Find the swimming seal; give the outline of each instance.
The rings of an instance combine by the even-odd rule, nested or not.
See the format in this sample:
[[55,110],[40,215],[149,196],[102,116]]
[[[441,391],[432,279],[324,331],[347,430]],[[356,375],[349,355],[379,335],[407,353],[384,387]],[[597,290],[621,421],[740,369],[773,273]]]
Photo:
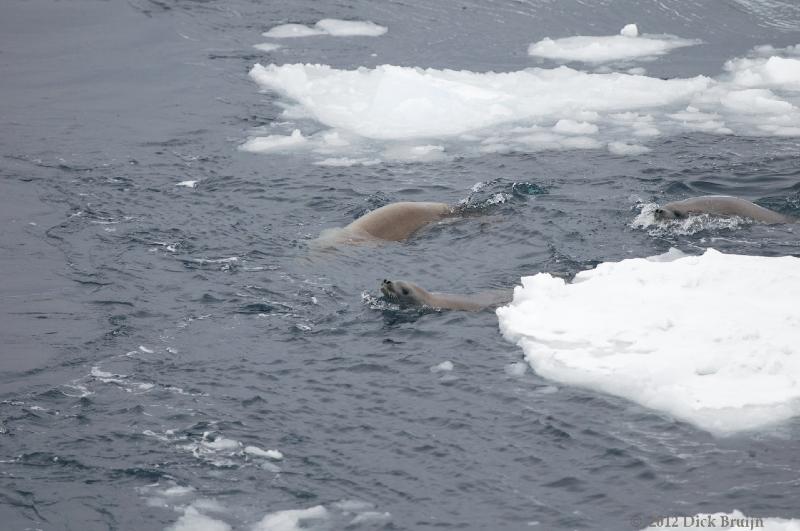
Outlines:
[[655,217],[660,220],[673,219],[682,219],[694,214],[710,214],[720,216],[738,216],[769,224],[790,223],[797,223],[800,219],[778,213],[746,200],[730,196],[722,196],[713,195],[690,198],[680,201],[670,202],[654,211]]
[[389,204],[369,212],[343,228],[327,229],[320,234],[318,243],[355,243],[379,240],[390,241],[402,241],[407,239],[414,233],[423,227],[433,222],[458,215],[456,209],[444,203],[432,202],[399,202]]
[[473,295],[458,295],[434,292],[430,292],[413,283],[399,280],[392,281],[384,279],[381,285],[381,291],[387,300],[398,304],[402,307],[425,306],[438,309],[444,309],[477,311],[509,302],[512,298],[510,293],[504,292],[486,292]]

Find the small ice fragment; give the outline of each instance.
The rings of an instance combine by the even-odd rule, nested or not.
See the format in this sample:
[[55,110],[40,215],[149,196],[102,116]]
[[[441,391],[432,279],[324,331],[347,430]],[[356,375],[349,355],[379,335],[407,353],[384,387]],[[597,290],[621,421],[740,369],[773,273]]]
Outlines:
[[452,371],[454,367],[454,364],[448,360],[430,368],[430,371],[435,373],[438,372],[445,372]]
[[639,33],[638,26],[632,23],[626,25],[620,30],[620,34],[626,37],[638,37]]
[[272,449],[268,450],[264,450],[260,448],[253,446],[248,446],[244,448],[244,452],[249,455],[267,458],[275,460],[279,460],[283,459],[283,455],[280,451]]

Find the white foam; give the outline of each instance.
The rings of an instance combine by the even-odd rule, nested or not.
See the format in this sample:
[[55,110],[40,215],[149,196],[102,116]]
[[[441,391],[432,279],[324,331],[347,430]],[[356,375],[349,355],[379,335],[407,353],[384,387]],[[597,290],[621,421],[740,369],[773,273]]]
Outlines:
[[714,528],[723,531],[733,531],[743,529],[765,531],[800,531],[800,519],[766,518],[744,516],[742,512],[735,510],[730,513],[702,513],[692,516],[683,516],[664,518],[641,531],[658,531],[667,527],[676,531],[692,531],[698,529]]
[[751,224],[752,220],[735,216],[731,217],[722,217],[706,214],[694,215],[679,219],[673,219],[661,220],[656,218],[655,211],[659,205],[655,203],[640,204],[641,211],[630,224],[631,228],[647,230],[649,234],[658,237],[668,235],[691,235],[701,231],[711,230],[717,231],[738,229],[743,225]]
[[319,505],[306,509],[302,509],[278,511],[268,514],[251,529],[254,531],[298,531],[302,529],[308,529],[325,522],[328,518],[328,512],[324,506]]
[[240,150],[255,153],[261,153],[277,151],[284,151],[299,148],[307,143],[307,138],[303,136],[299,129],[294,129],[291,135],[271,135],[264,137],[254,137],[249,139],[239,147]]
[[796,310],[800,294],[800,259],[792,257],[764,257],[721,254],[711,249],[701,256],[632,259],[601,264],[597,268],[579,273],[571,284],[545,273],[523,278],[510,305],[497,310],[502,334],[521,347],[534,370],[545,378],[621,396],[719,434],[759,428],[800,414],[800,312]]
[[360,21],[333,19],[322,19],[316,23],[313,27],[306,26],[301,24],[286,24],[277,26],[264,33],[263,36],[274,38],[292,38],[325,35],[340,37],[363,36],[377,37],[386,33],[388,29],[371,21]]
[[676,48],[700,44],[701,40],[681,38],[673,35],[639,35],[638,27],[634,24],[628,24],[621,30],[619,35],[607,36],[578,36],[555,39],[545,38],[530,45],[527,53],[532,56],[566,62],[575,61],[597,64],[623,60],[648,59],[663,55]]

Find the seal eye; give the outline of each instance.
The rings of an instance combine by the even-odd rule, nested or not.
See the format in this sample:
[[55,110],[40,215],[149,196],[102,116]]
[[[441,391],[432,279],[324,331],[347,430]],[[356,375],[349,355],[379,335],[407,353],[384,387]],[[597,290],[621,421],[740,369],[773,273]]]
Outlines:
[[403,288],[402,291],[402,292],[404,295],[408,295],[409,294],[409,290],[407,288]]

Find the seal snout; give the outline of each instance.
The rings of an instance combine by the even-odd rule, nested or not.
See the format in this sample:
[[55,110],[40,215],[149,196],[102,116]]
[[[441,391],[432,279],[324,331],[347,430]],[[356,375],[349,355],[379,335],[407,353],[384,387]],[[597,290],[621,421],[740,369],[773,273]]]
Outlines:
[[394,290],[392,282],[388,279],[384,279],[381,285],[381,291],[385,296],[389,297],[394,296]]

